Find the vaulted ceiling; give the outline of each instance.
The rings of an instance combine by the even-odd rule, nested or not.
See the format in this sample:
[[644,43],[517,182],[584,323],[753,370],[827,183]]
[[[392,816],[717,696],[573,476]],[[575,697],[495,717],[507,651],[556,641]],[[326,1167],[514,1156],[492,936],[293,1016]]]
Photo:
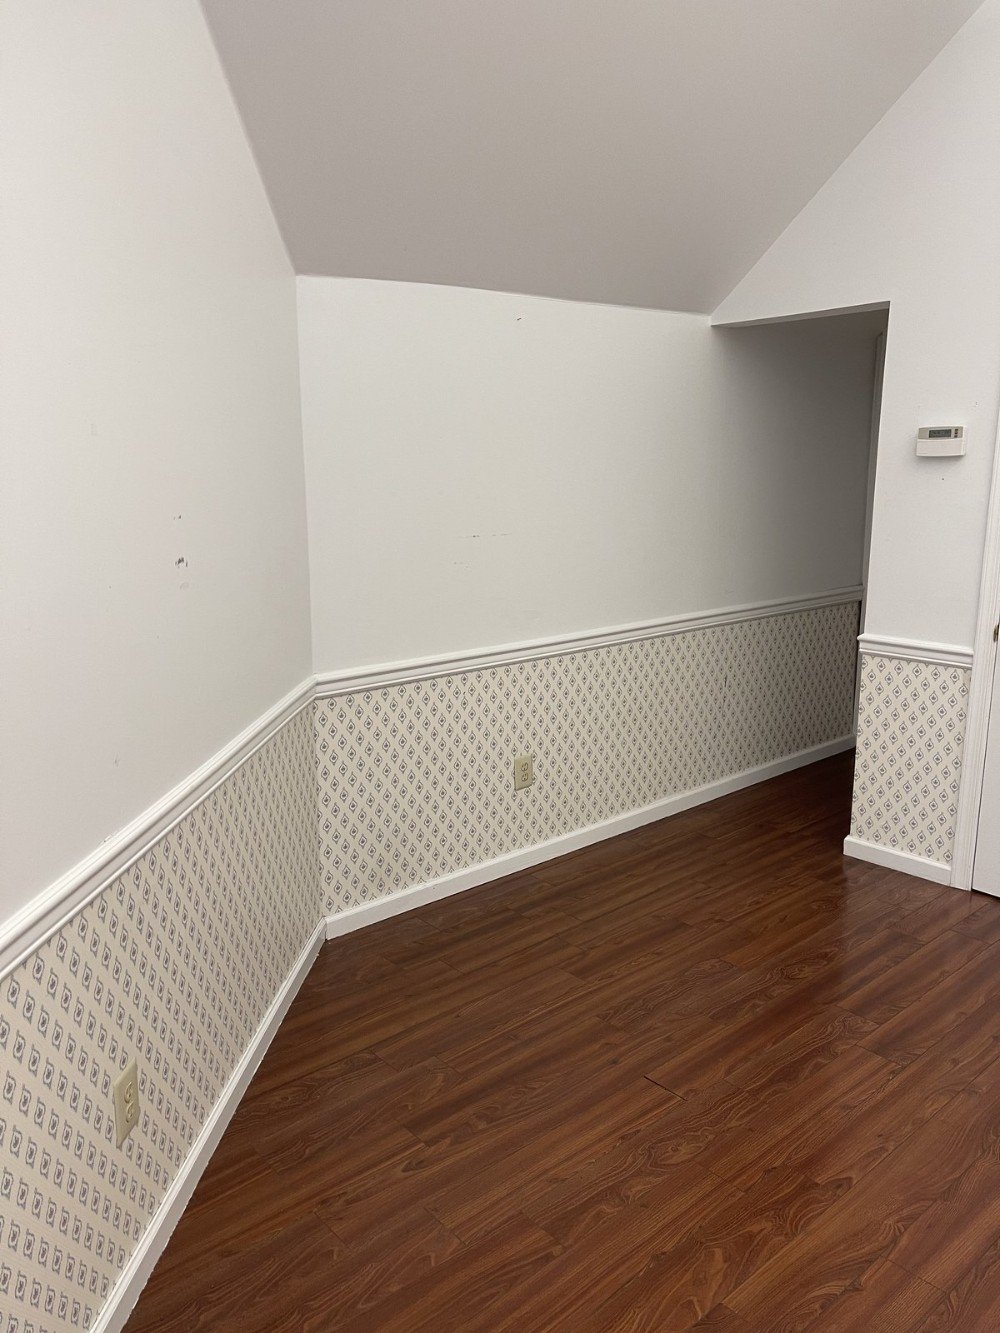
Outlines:
[[295,268],[302,273],[399,279],[683,310],[711,311],[976,8],[980,0],[202,0]]

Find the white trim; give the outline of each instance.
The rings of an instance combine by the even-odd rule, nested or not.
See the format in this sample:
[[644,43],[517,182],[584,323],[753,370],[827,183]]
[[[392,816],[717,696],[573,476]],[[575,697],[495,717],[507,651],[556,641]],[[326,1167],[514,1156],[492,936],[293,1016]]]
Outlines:
[[188,1155],[160,1203],[93,1325],[92,1333],[121,1333],[156,1263],[166,1246],[213,1152],[230,1121],[324,941],[325,921],[320,921],[265,1015],[252,1040],[203,1126]]
[[7,975],[128,869],[316,696],[329,697],[400,683],[548,657],[849,602],[860,601],[863,589],[855,586],[806,597],[782,599],[491,648],[397,662],[308,678],[189,776],[0,925],[0,979]]
[[981,668],[972,672],[963,747],[963,765],[958,797],[956,832],[953,854],[953,884],[971,889],[986,759],[996,651],[992,630],[1000,617],[1000,421],[996,441],[995,446],[975,637],[975,659]]
[[668,797],[642,808],[532,846],[346,910],[327,917],[327,939],[332,939],[502,877],[564,855],[599,841],[610,838],[853,748],[856,737],[850,735],[794,754],[773,762],[687,792]]
[[174,827],[314,698],[314,679],[309,678],[245,729],[242,733],[153,805],[43,891],[0,926],[0,980],[11,971],[148,851],[150,847]]
[[864,633],[859,636],[859,646],[862,653],[886,658],[944,665],[969,670],[973,663],[973,650],[966,647]]
[[712,328],[736,328],[795,322],[876,311],[890,310],[891,304],[889,300],[819,309],[800,310],[750,318],[722,320],[717,319],[718,309],[710,316],[710,323]]
[[862,588],[858,585],[807,597],[787,598],[658,619],[579,633],[535,639],[506,645],[399,661],[346,670],[318,674],[316,678],[316,697],[325,698],[366,691],[386,686],[510,665],[514,663],[570,654],[623,643],[643,640],[850,602],[861,602]]
[[[859,630],[861,636],[866,632],[873,525],[878,453],[884,380],[884,372],[886,341],[886,330],[882,330],[877,336],[875,343],[873,373],[874,377],[870,419],[868,465],[866,483],[866,495],[862,566],[863,591],[859,613]],[[853,720],[853,730],[857,733],[859,724],[862,675],[859,669],[855,674]]]
[[950,865],[933,861],[891,848],[849,836],[844,841],[844,855],[944,885],[951,884],[952,872]]
[[868,465],[866,487],[866,500],[862,566],[863,592],[861,602],[859,633],[865,634],[869,583],[869,574],[871,551],[877,466],[883,392],[886,343],[886,331],[882,330],[877,336],[875,344],[873,374],[874,378],[870,420]]

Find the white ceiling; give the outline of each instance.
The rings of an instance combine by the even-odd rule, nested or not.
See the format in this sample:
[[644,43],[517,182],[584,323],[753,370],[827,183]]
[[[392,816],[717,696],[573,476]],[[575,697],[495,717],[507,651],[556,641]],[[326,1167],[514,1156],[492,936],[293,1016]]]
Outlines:
[[597,301],[700,311],[712,310],[979,4],[980,0],[202,0],[297,272],[463,285]]

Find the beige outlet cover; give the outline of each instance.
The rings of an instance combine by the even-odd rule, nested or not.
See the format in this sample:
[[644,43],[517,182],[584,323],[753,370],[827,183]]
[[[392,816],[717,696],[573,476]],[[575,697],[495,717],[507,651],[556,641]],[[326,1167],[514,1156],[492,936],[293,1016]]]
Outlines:
[[139,1099],[137,1065],[134,1059],[115,1080],[113,1086],[113,1092],[116,1134],[116,1143],[120,1147],[138,1122],[139,1114]]
[[533,755],[520,755],[515,758],[514,764],[515,786],[516,791],[525,789],[534,782]]

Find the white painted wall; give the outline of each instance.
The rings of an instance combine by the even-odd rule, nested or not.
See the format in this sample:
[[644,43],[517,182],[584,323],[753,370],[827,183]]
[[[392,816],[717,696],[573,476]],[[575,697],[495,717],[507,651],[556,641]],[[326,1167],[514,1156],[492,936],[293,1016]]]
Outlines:
[[[968,646],[973,638],[1000,385],[1000,282],[1000,0],[987,0],[714,313],[715,322],[739,322],[885,300],[891,301],[876,486],[867,627],[872,633]],[[971,432],[968,457],[953,461],[917,460],[913,449],[919,425],[965,423]]]
[[310,667],[304,504],[298,399],[294,280],[201,13],[194,0],[76,0],[74,4],[13,0],[2,7],[0,286],[3,356],[0,419],[5,458],[0,499],[2,739],[0,746],[0,922],[181,780],[303,679]]
[[875,331],[881,315],[747,331],[713,331],[706,316],[596,306],[466,289],[347,279],[299,278],[300,346],[309,518],[315,666],[321,672],[494,645],[847,586],[860,580]]

